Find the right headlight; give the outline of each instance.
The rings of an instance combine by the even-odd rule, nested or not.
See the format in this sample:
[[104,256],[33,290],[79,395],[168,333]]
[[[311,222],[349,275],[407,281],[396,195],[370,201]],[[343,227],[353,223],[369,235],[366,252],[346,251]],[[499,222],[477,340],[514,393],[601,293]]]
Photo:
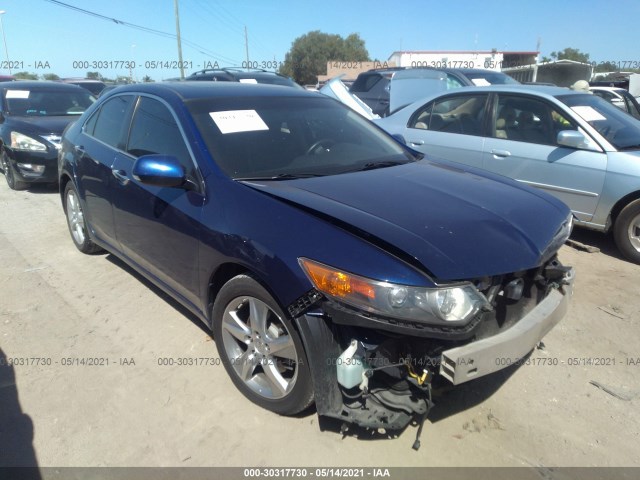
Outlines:
[[482,307],[488,304],[486,298],[470,283],[440,286],[431,288],[411,286],[378,281],[343,271],[306,258],[300,258],[299,262],[307,276],[317,290],[338,301],[369,312],[390,317],[433,324],[464,324],[470,321]]

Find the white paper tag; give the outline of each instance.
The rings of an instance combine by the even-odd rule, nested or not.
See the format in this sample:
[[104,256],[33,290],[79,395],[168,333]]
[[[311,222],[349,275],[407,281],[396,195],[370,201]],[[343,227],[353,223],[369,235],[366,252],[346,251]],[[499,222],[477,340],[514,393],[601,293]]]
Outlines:
[[252,84],[256,84],[258,83],[256,79],[247,78],[245,79],[239,79],[239,82],[242,83]]
[[587,122],[596,121],[602,121],[607,119],[598,112],[591,106],[573,106],[572,109],[574,111]]
[[5,98],[10,99],[14,98],[15,99],[28,99],[30,94],[30,91],[24,90],[7,90],[6,93]]
[[489,86],[492,84],[483,78],[475,78],[470,80],[474,83],[475,86]]
[[270,129],[255,110],[236,110],[232,111],[210,112],[210,116],[223,134],[266,130]]

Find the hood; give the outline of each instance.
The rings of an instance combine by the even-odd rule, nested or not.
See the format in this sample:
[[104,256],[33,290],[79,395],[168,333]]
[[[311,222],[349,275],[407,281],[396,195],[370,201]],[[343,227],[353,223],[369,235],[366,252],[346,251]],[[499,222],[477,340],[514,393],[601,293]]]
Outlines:
[[63,132],[67,125],[77,120],[81,115],[70,115],[68,116],[53,116],[49,117],[39,116],[35,116],[31,117],[23,116],[18,117],[14,116],[10,116],[6,117],[5,122],[10,122],[11,128],[17,130],[23,129],[23,130],[32,132],[36,134],[53,134],[62,135]]
[[551,245],[569,214],[569,208],[549,196],[519,185],[507,179],[499,180],[444,162],[424,160],[406,165],[325,177],[285,181],[249,182],[245,184],[334,221],[341,227],[422,268],[437,280],[461,280],[520,271],[538,266],[544,261],[545,250]]

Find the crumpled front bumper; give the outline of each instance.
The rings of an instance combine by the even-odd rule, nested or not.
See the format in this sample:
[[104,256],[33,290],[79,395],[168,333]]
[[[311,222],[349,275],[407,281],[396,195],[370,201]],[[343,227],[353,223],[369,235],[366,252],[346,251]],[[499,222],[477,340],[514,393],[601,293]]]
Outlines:
[[565,283],[560,288],[554,289],[537,306],[510,328],[495,335],[458,347],[447,350],[442,353],[439,374],[456,385],[489,374],[514,364],[530,352],[536,345],[566,314],[573,291],[574,272],[572,268],[564,279]]

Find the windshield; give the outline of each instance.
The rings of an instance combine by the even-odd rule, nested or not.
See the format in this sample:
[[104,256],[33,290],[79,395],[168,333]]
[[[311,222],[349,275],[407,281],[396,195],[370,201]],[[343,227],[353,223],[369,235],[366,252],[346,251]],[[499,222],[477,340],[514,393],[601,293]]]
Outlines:
[[634,118],[600,97],[590,94],[582,95],[563,95],[556,97],[569,107],[579,116],[586,121],[612,145],[619,150],[640,150],[640,122]]
[[222,98],[190,101],[188,106],[203,137],[215,161],[226,174],[235,179],[248,179],[289,178],[330,175],[365,169],[383,167],[416,160],[413,156],[393,139],[353,111],[330,99],[318,95],[318,98],[304,97],[260,97]]
[[46,89],[28,90],[7,89],[4,94],[5,100],[6,110],[9,114],[19,116],[56,116],[79,115],[83,113],[95,100],[91,93],[83,90],[77,91],[47,90]]

